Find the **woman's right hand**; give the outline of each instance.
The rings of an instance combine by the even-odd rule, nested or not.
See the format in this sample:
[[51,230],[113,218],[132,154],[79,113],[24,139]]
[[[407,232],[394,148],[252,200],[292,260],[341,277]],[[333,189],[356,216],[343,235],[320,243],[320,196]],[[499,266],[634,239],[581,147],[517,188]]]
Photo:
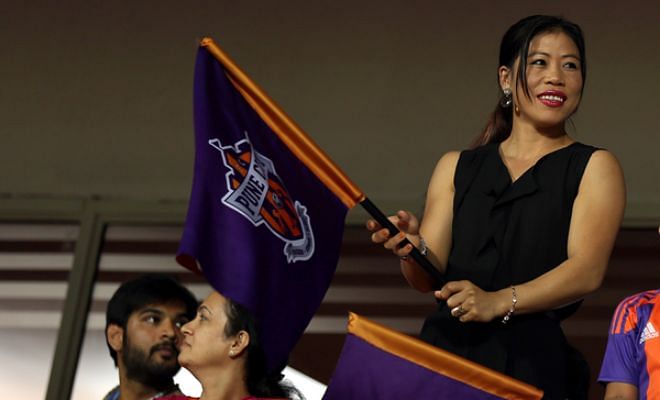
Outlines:
[[[388,229],[382,227],[376,220],[369,219],[366,224],[367,229],[372,232],[371,239],[374,243],[382,243],[384,247],[392,252],[399,257],[407,257],[413,248],[413,244],[417,244],[419,240],[419,220],[411,212],[400,210],[397,214],[389,217],[389,220],[401,231],[396,235],[391,237]],[[400,248],[401,242],[407,238],[412,244],[408,244]]]

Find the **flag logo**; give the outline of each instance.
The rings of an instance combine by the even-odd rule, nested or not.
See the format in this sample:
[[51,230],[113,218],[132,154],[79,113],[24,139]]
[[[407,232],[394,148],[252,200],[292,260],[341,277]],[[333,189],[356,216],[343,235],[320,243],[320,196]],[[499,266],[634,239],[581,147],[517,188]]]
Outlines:
[[245,217],[256,227],[264,224],[277,237],[285,242],[283,251],[288,263],[310,260],[314,252],[314,237],[306,207],[297,200],[292,199],[282,180],[276,171],[273,162],[267,157],[255,150],[246,131],[245,138],[231,145],[223,145],[218,138],[209,139],[208,144],[221,153],[223,163],[229,170],[225,176],[226,180],[227,192],[222,198],[222,203]]

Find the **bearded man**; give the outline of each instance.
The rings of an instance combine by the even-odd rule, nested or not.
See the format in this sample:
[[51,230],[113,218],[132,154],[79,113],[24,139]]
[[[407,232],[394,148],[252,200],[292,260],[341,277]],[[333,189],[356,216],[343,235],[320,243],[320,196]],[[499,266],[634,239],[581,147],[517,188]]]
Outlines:
[[103,400],[145,400],[180,393],[178,386],[174,383],[173,378],[180,368],[177,359],[182,338],[180,327],[195,317],[198,303],[192,293],[171,278],[160,275],[146,275],[139,278],[123,283],[110,299],[106,312],[106,342],[119,374],[119,384],[105,396]]

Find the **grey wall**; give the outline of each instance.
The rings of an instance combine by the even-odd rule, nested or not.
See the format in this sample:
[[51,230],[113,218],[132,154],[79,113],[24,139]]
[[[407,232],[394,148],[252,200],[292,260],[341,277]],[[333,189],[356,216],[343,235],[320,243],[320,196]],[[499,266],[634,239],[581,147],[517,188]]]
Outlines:
[[532,13],[561,14],[581,24],[586,33],[589,70],[585,97],[575,121],[574,138],[612,150],[621,159],[626,175],[629,195],[628,220],[660,221],[660,174],[657,96],[660,91],[660,3],[656,1],[558,1],[548,2],[498,1],[255,1],[72,1],[62,2],[4,0],[0,16],[0,195],[96,195],[120,198],[186,200],[190,188],[193,157],[191,106],[192,75],[197,39],[211,35],[346,171],[386,213],[401,208],[420,209],[431,169],[443,151],[464,148],[484,124],[497,98],[496,71],[498,43],[504,30],[518,19]]

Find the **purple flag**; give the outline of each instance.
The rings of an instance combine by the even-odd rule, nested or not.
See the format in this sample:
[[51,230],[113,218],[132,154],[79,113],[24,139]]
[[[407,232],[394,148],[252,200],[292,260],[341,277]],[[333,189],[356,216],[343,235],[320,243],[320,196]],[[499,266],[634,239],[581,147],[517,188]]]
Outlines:
[[325,400],[373,399],[386,400],[415,399],[443,399],[460,400],[481,399],[487,400],[498,399],[541,399],[543,392],[533,387],[442,350],[377,324],[352,313],[349,318],[349,332],[334,373],[324,396]]
[[255,111],[254,100],[244,87],[254,90],[256,85],[231,69],[238,67],[218,61],[218,48],[203,42],[197,56],[194,87],[195,160],[194,177],[187,218],[177,258],[179,263],[195,271],[198,267],[209,282],[217,291],[247,307],[257,319],[269,369],[277,369],[284,366],[290,352],[321,303],[336,268],[347,210],[353,204],[344,200],[319,179],[317,171],[310,170],[282,139],[281,135],[291,133],[261,116],[274,109]]

